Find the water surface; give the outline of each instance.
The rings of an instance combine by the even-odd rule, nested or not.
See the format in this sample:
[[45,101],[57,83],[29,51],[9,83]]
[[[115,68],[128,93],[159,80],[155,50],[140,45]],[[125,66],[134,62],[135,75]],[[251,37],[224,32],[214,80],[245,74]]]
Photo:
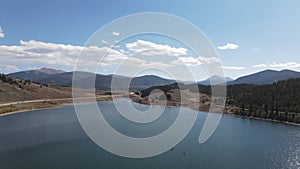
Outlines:
[[[72,105],[67,105],[63,107],[44,110],[40,110],[0,117],[0,168],[9,169],[20,169],[63,168],[67,169],[84,168],[123,169],[182,169],[186,168],[213,169],[218,169],[222,168],[227,169],[277,169],[287,168],[296,169],[300,167],[300,127],[289,125],[265,121],[254,120],[224,115],[220,124],[213,136],[205,144],[199,144],[198,139],[202,126],[207,114],[200,111],[196,123],[186,138],[172,150],[155,157],[143,159],[132,159],[120,157],[107,152],[96,145],[84,132],[79,123]],[[141,124],[131,123],[124,119],[117,111],[114,107],[112,102],[98,102],[98,103],[105,117],[114,128],[120,132],[129,136],[142,137],[147,137],[155,135],[163,131],[169,127],[176,118],[179,108],[177,107],[170,107],[166,108],[163,116],[154,122],[146,125]],[[148,109],[147,105],[141,105],[133,103],[137,109]],[[186,108],[185,107],[183,111],[194,111]]]

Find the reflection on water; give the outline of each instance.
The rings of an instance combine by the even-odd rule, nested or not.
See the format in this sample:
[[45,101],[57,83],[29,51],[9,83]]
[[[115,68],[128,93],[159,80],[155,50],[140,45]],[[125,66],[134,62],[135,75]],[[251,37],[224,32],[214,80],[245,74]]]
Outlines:
[[[271,157],[272,157],[272,161],[276,167],[277,168],[297,169],[299,169],[300,167],[300,161],[299,157],[300,153],[300,145],[299,141],[300,135],[300,131],[294,130],[287,130],[287,131],[284,135],[285,138],[284,142],[286,143],[278,144],[275,148],[274,146],[273,156],[271,153],[267,155]],[[283,160],[281,161],[278,161],[278,159],[282,159]],[[286,161],[284,162],[286,163],[282,163],[282,161]],[[294,137],[289,137],[292,136]]]
[[[26,168],[36,169],[45,168],[97,168],[116,169],[125,168],[130,169],[134,168],[145,169],[164,169],[168,168],[177,169],[190,168],[213,169],[217,168],[244,169],[257,169],[255,168],[276,169],[289,168],[294,169],[299,168],[300,142],[300,128],[297,126],[241,118],[225,115],[213,136],[205,144],[199,144],[198,139],[206,114],[199,112],[198,118],[194,127],[185,139],[173,149],[161,155],[155,157],[144,159],[132,159],[119,157],[103,150],[92,142],[86,135],[82,129],[76,117],[73,106],[69,105],[61,108],[35,111],[0,117],[0,168],[4,168],[8,169],[13,168],[19,169]],[[112,102],[98,102],[104,114],[105,118],[109,121],[113,128],[126,135],[140,137],[147,137],[155,135],[167,129],[176,117],[178,110],[176,107],[168,107],[161,118],[150,124],[138,124],[130,123],[117,113]],[[146,109],[145,105],[137,105],[134,106],[142,109]],[[184,111],[194,111],[185,108]]]

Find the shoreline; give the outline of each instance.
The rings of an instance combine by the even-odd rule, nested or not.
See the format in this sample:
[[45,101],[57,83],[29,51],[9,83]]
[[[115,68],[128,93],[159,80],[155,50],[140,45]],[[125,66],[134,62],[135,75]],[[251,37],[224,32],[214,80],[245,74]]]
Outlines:
[[44,110],[56,108],[62,107],[67,104],[70,104],[68,103],[63,103],[61,104],[56,106],[50,107],[39,108],[29,109],[24,109],[16,111],[9,112],[5,113],[1,113],[0,116],[0,117],[7,116],[15,114],[30,112],[31,111]]
[[[272,119],[260,118],[256,117],[244,116],[237,115],[232,112],[232,110],[236,109],[238,107],[231,107],[225,106],[222,114],[226,115],[230,115],[241,118],[246,118],[254,120],[266,121],[271,122],[284,124],[296,126],[300,126],[300,124],[298,123],[294,123],[286,121],[281,121]],[[154,104],[157,105],[171,107],[185,107],[190,109],[193,110],[206,113],[218,113],[216,112],[209,112],[209,108],[208,110],[202,110],[200,109],[205,107],[200,107],[197,109],[196,109],[193,107],[178,104],[166,105]],[[132,101],[139,104],[150,105],[152,105],[148,102],[142,101],[144,99],[140,97],[135,95],[131,95],[131,97],[130,97]]]
[[281,121],[272,119],[262,118],[247,116],[241,116],[233,114],[229,114],[227,115],[232,115],[236,117],[248,119],[254,120],[265,121],[276,123],[291,125],[296,126],[300,126],[300,124],[298,123],[294,123],[285,121]]
[[[49,109],[62,107],[69,104],[83,103],[85,102],[94,101],[95,98],[77,98],[76,102],[74,102],[73,98],[62,98],[58,99],[54,99],[36,100],[20,101],[10,102],[13,104],[7,103],[2,103],[6,105],[4,106],[0,106],[0,109],[3,108],[11,109],[6,112],[0,113],[0,117],[16,114],[21,113],[25,113],[30,111],[43,110]],[[103,95],[100,97],[96,97],[96,101],[108,101],[112,100],[113,97],[120,97],[120,95],[112,96],[114,95]],[[12,109],[16,109],[17,110],[10,111]]]
[[[15,111],[0,113],[0,117],[7,116],[20,113],[25,113],[30,111],[43,110],[51,109],[56,108],[62,107],[69,104],[71,105],[75,104],[77,104],[72,101],[74,100],[68,101],[71,99],[69,98],[64,99],[66,100],[60,99],[59,100],[63,102],[53,102],[52,104],[50,103],[51,106],[42,107],[38,108],[28,108],[22,109]],[[300,124],[296,123],[286,122],[288,121],[282,121],[271,119],[262,118],[246,116],[242,116],[236,115],[232,113],[225,113],[225,112],[221,114],[228,115],[230,115],[236,117],[254,120],[265,121],[276,123],[285,124],[287,125],[300,126]],[[108,96],[110,95],[102,97],[96,99],[96,101],[111,101],[113,96]],[[188,108],[192,110],[194,110],[196,109],[194,109],[190,107],[179,105],[164,105],[167,107],[183,107]],[[133,99],[130,99],[131,101],[136,103],[146,105],[150,105],[143,103],[134,101]],[[81,99],[81,101],[76,103],[81,103],[88,102],[88,100]],[[207,113],[215,113],[213,112],[203,111],[201,110],[196,110],[196,111]],[[20,103],[17,105],[25,104],[27,103]],[[163,106],[158,104],[157,104],[159,106]],[[49,101],[46,102],[49,103]],[[127,98],[129,97],[124,97]]]

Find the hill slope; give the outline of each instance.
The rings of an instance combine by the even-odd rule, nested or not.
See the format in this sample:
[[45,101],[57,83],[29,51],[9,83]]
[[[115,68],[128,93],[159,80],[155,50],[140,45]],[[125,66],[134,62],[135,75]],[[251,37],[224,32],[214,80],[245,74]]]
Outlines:
[[52,75],[63,73],[65,72],[61,70],[57,70],[48,68],[42,68],[40,69],[39,69],[23,71],[18,72],[9,74],[9,76],[18,78],[26,80],[34,81],[37,82],[48,77]]
[[71,89],[71,88],[56,86],[42,85],[19,79],[7,76],[8,75],[0,75],[0,103],[3,103],[17,101],[29,100],[44,99],[66,98],[70,98],[72,96]]

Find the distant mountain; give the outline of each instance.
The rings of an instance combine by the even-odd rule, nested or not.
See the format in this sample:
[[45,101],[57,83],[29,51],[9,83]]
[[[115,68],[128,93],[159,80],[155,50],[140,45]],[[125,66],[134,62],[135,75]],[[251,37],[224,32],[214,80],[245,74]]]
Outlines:
[[87,72],[69,72],[74,74],[74,81],[71,80],[73,80],[72,77],[70,78],[68,83],[64,84],[68,86],[72,86],[87,88],[94,88],[101,90],[108,90],[111,88],[111,84],[113,77],[116,82],[117,86],[115,87],[121,87],[125,86],[125,81],[127,81],[131,79],[129,78],[124,76],[114,75],[107,75],[95,74],[89,73],[84,76],[81,76],[85,74],[82,74]]
[[[55,85],[66,86],[72,86],[72,80],[74,72],[67,72],[63,73],[52,75],[44,79],[42,79],[38,81],[39,83]],[[79,79],[85,79],[83,78],[93,77],[94,75],[93,73],[77,71],[76,73],[76,77]]]
[[228,83],[229,85],[236,84],[256,84],[260,85],[267,84],[271,84],[278,81],[285,80],[293,78],[300,78],[300,72],[298,72],[290,70],[274,71],[276,70],[265,70],[263,71],[245,76],[239,78],[235,80]]
[[[73,72],[65,72],[61,70],[58,70],[46,68],[40,68],[42,69],[31,70],[18,72],[9,74],[10,76],[35,82],[46,84],[65,86],[72,86],[73,75],[75,72],[76,78],[76,83],[79,87],[83,87],[87,88],[94,87],[94,83],[97,89],[106,90],[110,89],[111,85],[112,79],[116,82],[114,87],[119,88],[129,88],[125,86],[130,83],[130,89],[135,90],[145,89],[153,86],[164,85],[175,83],[175,80],[167,79],[163,78],[153,75],[147,75],[133,78],[124,76],[116,75],[105,75],[97,74],[86,72],[79,71]],[[300,72],[293,71],[289,70],[276,71],[272,70],[267,70],[241,77],[235,80],[230,79],[232,78],[224,77],[228,85],[239,84],[271,84],[278,81],[283,80],[294,78],[300,78]],[[224,79],[219,76],[213,76],[205,80],[196,83],[202,85],[219,84],[223,83]]]
[[171,84],[177,82],[174,80],[166,79],[153,75],[147,75],[138,77],[132,79],[131,85],[133,86],[148,87],[160,85],[164,85]]
[[[87,87],[85,88],[93,87],[94,81],[95,79],[95,84],[96,88],[102,90],[107,90],[112,88],[110,87],[113,87],[119,89],[128,89],[128,86],[131,90],[135,90],[145,89],[153,86],[170,84],[175,82],[174,80],[166,79],[156,76],[152,75],[148,75],[132,78],[124,76],[116,75],[106,75],[96,74],[96,75],[85,78],[79,78],[77,79],[75,84],[81,87]],[[113,86],[111,86],[112,82],[112,78],[113,80]],[[67,85],[71,85],[71,82],[67,84]]]
[[43,79],[50,77],[52,75],[63,73],[65,72],[61,70],[52,69],[48,68],[42,68],[40,69],[30,70],[18,72],[9,74],[9,76],[26,80],[29,80],[37,82]]
[[227,83],[233,80],[234,79],[232,79],[228,77],[223,77],[215,75],[205,80],[197,82],[198,84],[205,85],[209,85],[213,84],[211,85],[223,84],[225,80],[226,84]]
[[175,82],[175,80],[165,79],[157,76],[151,75],[147,75],[133,78],[119,75],[105,75],[97,74],[86,72],[79,71],[73,72],[67,72],[51,69],[44,68],[40,69],[25,71],[9,74],[10,76],[45,84],[64,86],[72,86],[73,75],[75,75],[75,84],[79,87],[89,88],[94,87],[101,90],[107,90],[111,88],[112,79],[114,79],[115,86],[113,87],[127,89],[126,85],[129,84],[131,89],[144,89],[153,86],[170,84]]

